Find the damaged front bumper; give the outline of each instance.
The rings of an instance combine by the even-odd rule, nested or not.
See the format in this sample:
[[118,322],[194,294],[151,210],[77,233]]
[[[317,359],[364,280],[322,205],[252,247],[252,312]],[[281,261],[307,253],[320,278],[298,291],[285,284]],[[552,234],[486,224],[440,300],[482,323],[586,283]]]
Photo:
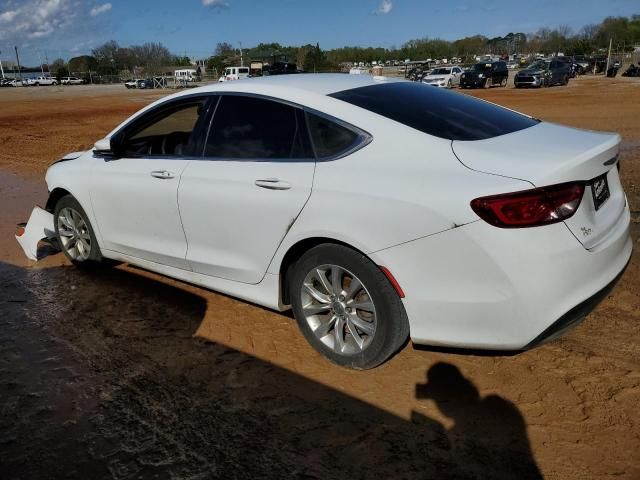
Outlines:
[[27,223],[18,225],[18,229],[16,233],[15,237],[27,257],[32,260],[38,261],[38,243],[44,239],[54,239],[56,235],[54,224],[54,219],[53,215],[40,207],[36,206],[33,210]]

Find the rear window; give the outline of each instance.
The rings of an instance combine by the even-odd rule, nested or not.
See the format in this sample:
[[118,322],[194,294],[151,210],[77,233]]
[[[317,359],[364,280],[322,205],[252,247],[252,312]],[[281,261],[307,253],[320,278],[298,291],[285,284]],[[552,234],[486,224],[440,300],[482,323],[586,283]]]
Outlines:
[[425,133],[445,139],[466,141],[487,139],[521,130],[536,125],[539,121],[496,105],[463,94],[452,92],[413,82],[396,82],[356,88],[335,93],[330,96],[373,112]]

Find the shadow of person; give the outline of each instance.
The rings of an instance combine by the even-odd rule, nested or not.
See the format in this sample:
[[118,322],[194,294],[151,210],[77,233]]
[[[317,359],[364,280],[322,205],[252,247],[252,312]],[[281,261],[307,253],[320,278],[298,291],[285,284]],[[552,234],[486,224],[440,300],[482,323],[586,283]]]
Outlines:
[[457,367],[440,361],[427,371],[427,383],[416,385],[416,398],[433,400],[442,413],[454,421],[454,425],[447,432],[452,462],[462,478],[521,479],[539,479],[543,477],[532,454],[527,435],[524,419],[514,404],[497,395],[491,395],[481,398],[477,389],[470,380],[464,377]]

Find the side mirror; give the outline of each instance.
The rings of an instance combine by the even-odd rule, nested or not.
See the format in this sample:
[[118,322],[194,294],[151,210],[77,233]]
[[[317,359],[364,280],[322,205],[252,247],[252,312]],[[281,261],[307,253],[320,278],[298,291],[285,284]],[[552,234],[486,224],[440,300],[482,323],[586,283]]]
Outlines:
[[121,151],[117,136],[110,138],[104,138],[95,142],[93,150],[95,154],[102,157],[117,158],[120,156]]
[[110,154],[112,153],[111,148],[111,144],[110,139],[106,138],[102,138],[104,139],[99,140],[94,144],[94,148],[93,149],[95,153],[100,154]]

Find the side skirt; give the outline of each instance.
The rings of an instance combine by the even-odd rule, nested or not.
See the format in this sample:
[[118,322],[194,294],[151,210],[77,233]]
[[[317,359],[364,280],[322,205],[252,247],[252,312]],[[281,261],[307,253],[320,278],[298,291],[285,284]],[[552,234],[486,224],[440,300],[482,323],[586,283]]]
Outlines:
[[103,257],[137,266],[150,271],[218,292],[277,311],[289,310],[289,306],[281,305],[280,300],[281,296],[280,287],[280,275],[266,273],[261,282],[253,285],[205,275],[141,259],[109,250],[102,250]]

